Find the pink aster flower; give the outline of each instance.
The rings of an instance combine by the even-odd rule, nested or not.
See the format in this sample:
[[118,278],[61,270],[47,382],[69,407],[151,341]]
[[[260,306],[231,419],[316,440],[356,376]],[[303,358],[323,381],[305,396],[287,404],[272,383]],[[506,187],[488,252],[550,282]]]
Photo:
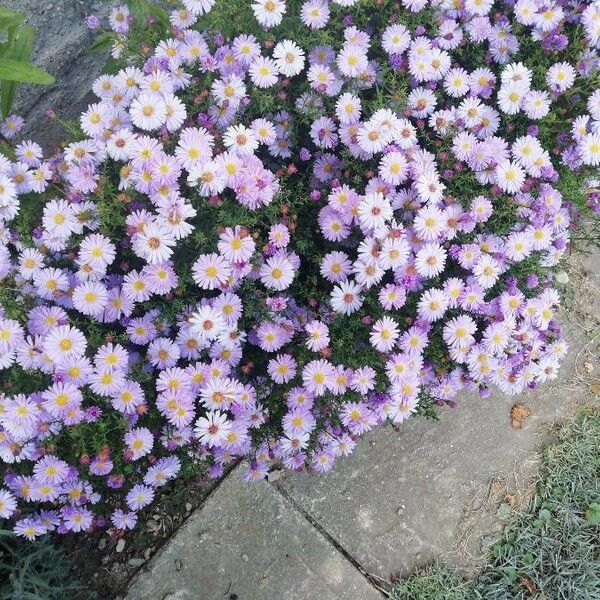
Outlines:
[[137,517],[135,512],[126,512],[120,509],[116,509],[111,516],[111,521],[114,527],[120,530],[124,530],[133,529],[137,522]]

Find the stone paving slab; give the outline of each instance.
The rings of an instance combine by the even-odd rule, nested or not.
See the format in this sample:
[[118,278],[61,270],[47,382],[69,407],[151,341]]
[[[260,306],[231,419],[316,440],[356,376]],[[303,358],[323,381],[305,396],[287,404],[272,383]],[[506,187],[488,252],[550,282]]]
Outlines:
[[198,510],[191,516],[159,554],[134,579],[129,589],[127,600],[298,600],[381,600],[383,596],[286,500],[277,489],[267,482],[247,483],[241,479],[245,466],[241,465],[228,476]]

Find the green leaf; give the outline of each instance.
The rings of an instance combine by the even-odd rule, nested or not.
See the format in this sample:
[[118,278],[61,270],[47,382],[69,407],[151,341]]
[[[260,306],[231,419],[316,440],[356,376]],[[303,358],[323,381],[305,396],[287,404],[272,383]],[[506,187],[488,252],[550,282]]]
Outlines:
[[168,23],[168,13],[163,9],[148,0],[131,0],[130,5],[131,12],[137,21],[137,25],[145,25],[144,21],[150,16],[154,17],[158,22],[164,26]]
[[600,524],[600,503],[592,503],[586,511],[585,516],[586,520],[591,524],[597,525]]
[[47,85],[54,83],[54,77],[45,71],[26,62],[4,58],[0,58],[0,80],[7,81],[12,81],[22,83],[33,83]]
[[[5,52],[0,53],[0,55],[7,58],[25,62],[29,62],[31,56],[35,34],[35,30],[31,27],[13,28],[9,31],[9,48],[5,48]],[[0,110],[5,117],[10,113],[19,83],[6,81],[0,85]]]
[[551,519],[551,514],[549,510],[545,509],[541,509],[538,514],[539,519],[543,522],[545,523],[549,523]]
[[522,560],[524,565],[530,565],[534,563],[535,562],[535,558],[534,554],[530,553],[525,553],[523,556]]
[[111,47],[114,36],[109,33],[104,33],[97,37],[91,45],[86,51],[90,53],[97,52],[103,52],[109,50]]
[[12,26],[20,24],[24,19],[25,15],[21,13],[14,12],[0,6],[0,29],[7,29]]

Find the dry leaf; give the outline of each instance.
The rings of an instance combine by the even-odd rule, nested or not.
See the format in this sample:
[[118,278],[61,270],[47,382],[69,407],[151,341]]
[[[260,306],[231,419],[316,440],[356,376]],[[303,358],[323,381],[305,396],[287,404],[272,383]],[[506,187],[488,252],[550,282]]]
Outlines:
[[519,501],[516,495],[512,495],[507,493],[505,497],[506,500],[510,507],[514,509],[518,507],[519,505]]
[[589,388],[591,393],[595,395],[600,395],[600,381],[596,381],[596,382],[591,383]]
[[511,422],[511,426],[515,429],[522,429],[525,418],[529,417],[532,413],[528,406],[524,404],[515,404],[511,409],[510,414]]
[[536,585],[531,579],[527,578],[523,578],[521,581],[521,586],[526,589],[529,593],[529,594],[533,596],[537,594],[539,591]]

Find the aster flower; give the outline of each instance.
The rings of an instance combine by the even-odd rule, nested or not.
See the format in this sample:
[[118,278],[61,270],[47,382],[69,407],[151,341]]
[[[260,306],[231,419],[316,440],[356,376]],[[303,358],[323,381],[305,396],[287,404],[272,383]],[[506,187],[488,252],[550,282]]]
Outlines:
[[224,258],[218,255],[218,254],[201,254],[192,267],[193,276],[194,280],[201,288],[211,290],[225,283],[231,272],[231,268]]
[[281,21],[286,10],[286,6],[284,0],[257,0],[252,4],[252,9],[258,22],[265,27],[269,28],[278,25]]
[[281,355],[277,355],[274,359],[270,360],[267,368],[270,376],[277,384],[286,383],[292,380],[296,373],[296,361],[288,354]]
[[268,287],[280,291],[286,289],[292,283],[294,276],[294,269],[292,264],[288,258],[284,256],[273,256],[267,260],[260,270],[261,281]]
[[133,529],[137,522],[137,515],[133,512],[126,512],[120,509],[116,509],[111,516],[111,521],[114,527],[121,530]]
[[267,88],[277,84],[279,73],[280,73],[278,64],[272,59],[265,57],[259,56],[250,64],[249,73],[253,84],[260,88]]
[[84,336],[81,331],[68,325],[61,325],[51,330],[46,337],[44,341],[44,350],[49,356],[59,360],[73,356],[83,356],[87,344]]
[[190,320],[190,331],[200,339],[214,340],[225,329],[225,323],[220,313],[213,308],[204,305],[191,315]]
[[311,350],[317,352],[327,347],[330,341],[329,332],[328,328],[324,323],[315,320],[305,325],[305,330],[307,334],[306,346]]
[[12,531],[17,535],[31,541],[47,532],[47,528],[37,519],[31,517],[27,517],[17,521]]
[[227,417],[227,415],[219,411],[209,411],[206,417],[200,417],[196,422],[194,432],[201,442],[210,447],[221,445],[225,440],[231,428],[231,424]]
[[362,304],[363,300],[360,294],[362,290],[357,284],[347,279],[346,280],[335,286],[331,295],[331,307],[337,312],[345,314],[350,314],[359,309]]
[[289,77],[299,74],[304,67],[305,61],[304,51],[294,42],[290,40],[283,40],[277,44],[273,50],[273,58],[280,73]]
[[333,371],[331,364],[329,362],[322,360],[315,360],[306,364],[302,372],[303,384],[308,392],[316,396],[323,395],[330,384]]
[[172,256],[172,248],[175,244],[175,239],[167,227],[159,222],[150,222],[145,227],[143,231],[135,236],[133,240],[133,248],[136,254],[145,260],[150,264],[158,264],[166,261]]
[[146,428],[141,427],[130,430],[124,435],[124,441],[131,453],[131,459],[134,461],[147,454],[153,449],[154,438],[151,432]]
[[135,484],[126,495],[126,500],[127,504],[132,511],[137,511],[149,505],[154,498],[155,493],[153,489],[147,485]]
[[397,323],[391,318],[386,316],[376,321],[372,329],[370,337],[370,341],[374,348],[380,352],[389,352],[394,347],[395,343],[399,336],[399,331]]
[[7,490],[3,488],[0,488],[0,517],[4,519],[10,518],[15,511],[17,507],[17,503],[15,497]]
[[434,243],[428,243],[418,250],[415,261],[415,267],[418,273],[422,276],[428,278],[434,277],[438,275],[443,271],[446,261],[446,253],[441,245]]

